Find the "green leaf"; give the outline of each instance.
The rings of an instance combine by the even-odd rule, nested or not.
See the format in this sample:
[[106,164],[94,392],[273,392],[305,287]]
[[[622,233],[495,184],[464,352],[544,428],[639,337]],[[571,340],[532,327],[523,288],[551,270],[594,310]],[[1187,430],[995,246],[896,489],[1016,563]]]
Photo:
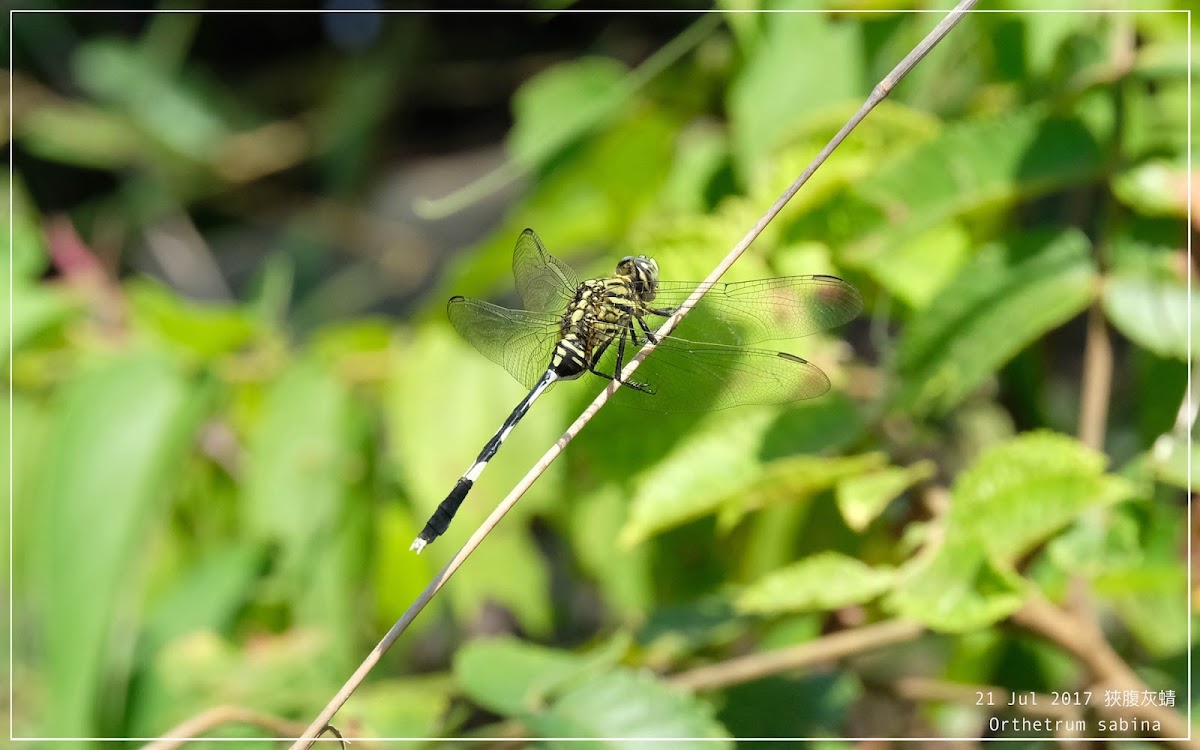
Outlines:
[[247,466],[242,506],[243,520],[251,535],[261,540],[282,544],[284,558],[299,557],[333,524],[342,503],[348,458],[346,440],[347,394],[340,384],[320,367],[308,362],[299,362],[268,388],[255,430],[249,437],[247,448]]
[[949,538],[972,540],[996,560],[1013,561],[1072,522],[1086,511],[1126,499],[1134,495],[1134,488],[1126,479],[1104,474],[1106,458],[1070,437],[1050,432],[1033,432],[1024,434],[988,450],[955,481],[946,533]]
[[554,153],[578,138],[612,114],[628,93],[620,84],[629,72],[623,64],[611,58],[587,57],[549,67],[519,87],[512,101],[514,124],[507,138],[508,151],[515,161],[528,167],[537,167],[550,158]]
[[346,387],[323,368],[310,361],[300,361],[268,388],[258,420],[247,441],[246,466],[239,509],[244,530],[254,541],[275,546],[279,551],[262,596],[285,603],[298,621],[328,631],[337,648],[331,650],[345,660],[353,659],[348,638],[357,628],[349,582],[358,577],[355,555],[362,550],[358,539],[365,509],[348,489],[357,471],[360,430]]
[[[742,176],[754,175],[761,162],[809,119],[819,115],[821,111],[862,95],[861,36],[853,25],[835,22],[822,13],[785,13],[768,14],[760,20],[762,32],[749,54],[745,64],[728,86],[727,103],[734,150]],[[799,49],[810,59],[831,61],[831,65],[805,65],[797,59]]]
[[13,209],[11,215],[6,211],[0,219],[0,230],[6,238],[11,234],[12,241],[8,248],[8,257],[0,268],[5,278],[9,277],[9,262],[16,280],[31,282],[36,280],[48,266],[48,259],[44,236],[40,226],[38,213],[18,176],[6,171],[0,200],[6,206],[11,203]]
[[890,221],[885,226],[868,222],[841,252],[847,262],[859,265],[884,262],[899,239],[916,235],[970,211],[988,209],[1090,180],[1103,172],[1104,159],[1095,130],[1081,118],[1069,119],[1047,115],[1043,106],[1035,106],[1022,111],[948,125],[940,135],[883,164],[858,182],[853,195],[878,209]]
[[443,718],[450,709],[453,698],[451,680],[440,676],[386,680],[368,682],[355,691],[354,698],[338,713],[338,724],[356,727],[356,735],[363,737],[431,737],[438,736]]
[[645,546],[627,549],[618,544],[619,533],[628,513],[628,496],[619,483],[609,483],[575,500],[565,511],[566,523],[577,564],[600,590],[606,606],[620,617],[637,618],[655,608],[654,550]]
[[1152,467],[1158,480],[1168,483],[1187,491],[1193,491],[1200,482],[1200,477],[1193,473],[1189,487],[1189,467],[1200,467],[1200,442],[1193,440],[1190,449],[1187,440],[1171,433],[1160,437],[1150,458]]
[[587,666],[585,659],[572,653],[537,646],[508,638],[496,638],[467,642],[455,656],[453,668],[455,676],[468,696],[485,708],[505,716],[523,716],[540,708],[545,695],[557,686],[581,673]]
[[933,556],[917,560],[898,571],[896,589],[885,601],[886,608],[894,614],[920,622],[939,632],[968,632],[999,621],[1016,611],[1026,600],[1026,584],[1017,574],[992,562],[973,538],[951,538]]
[[1090,510],[1130,497],[1134,488],[1124,479],[1104,474],[1105,457],[1069,437],[1048,431],[1023,434],[988,450],[956,480],[943,534],[946,541],[933,555],[917,558],[901,569],[899,583],[886,605],[898,615],[909,617],[946,632],[962,632],[994,623],[1012,613],[1023,604],[1027,584],[1010,568],[1014,561]]
[[[470,642],[459,651],[454,664],[454,673],[467,695],[487,709],[522,720],[539,737],[615,738],[726,737],[723,728],[713,719],[710,706],[660,682],[648,674],[611,666],[627,646],[623,640],[586,657],[506,639]],[[589,747],[610,747],[610,743],[599,738]],[[632,746],[626,741],[620,747]]]
[[709,123],[698,123],[685,127],[679,134],[676,155],[662,188],[661,202],[665,213],[703,214],[711,207],[708,195],[711,184],[728,162],[729,156],[728,138],[724,131]]
[[[870,700],[868,691],[857,671],[846,669],[817,669],[807,673],[768,676],[731,685],[721,691],[718,719],[737,737],[791,738],[841,737],[864,701]],[[808,750],[854,750],[857,744],[831,739],[806,741],[802,743],[774,742],[761,743],[766,747],[804,747]],[[746,743],[751,747],[760,746],[756,743]]]
[[161,518],[196,426],[202,401],[163,357],[134,352],[89,368],[67,383],[56,400],[48,444],[54,447],[44,464],[37,493],[30,500],[40,515],[32,558],[45,657],[44,676],[49,696],[45,715],[54,719],[42,731],[57,736],[94,736],[98,729],[96,711],[101,691],[126,678],[114,643],[116,622],[130,618],[127,608],[132,598],[136,600],[148,537]]
[[182,574],[152,603],[146,617],[143,639],[139,645],[145,657],[152,658],[155,650],[173,639],[193,631],[206,630],[225,632],[239,611],[253,595],[253,587],[265,560],[264,549],[254,546],[221,545],[184,569]]
[[[611,247],[624,237],[634,219],[651,206],[673,161],[678,125],[667,113],[643,107],[563,155],[539,180],[536,189],[484,242],[463,257],[462,263],[452,266],[444,279],[442,300],[454,294],[481,297],[512,294],[512,253],[519,234],[528,226],[534,227],[553,255],[570,263],[574,255],[599,247]],[[619,255],[612,254],[602,263],[603,273],[610,273]],[[439,301],[439,316],[444,314]]]
[[628,519],[619,537],[622,546],[631,546],[655,533],[715,512],[726,498],[737,493],[762,470],[757,450],[772,419],[771,410],[745,408],[712,415],[691,431],[660,461],[635,479]]
[[635,479],[628,520],[620,535],[620,544],[631,546],[658,532],[719,511],[726,528],[748,512],[774,502],[802,499],[829,488],[841,477],[865,470],[882,462],[882,455],[847,457],[798,456],[767,462],[761,454],[773,426],[774,410],[744,408],[709,416],[680,440],[665,457]]
[[[666,738],[691,738],[728,739],[728,732],[714,719],[711,705],[678,689],[668,686],[648,673],[622,668],[578,683],[557,697],[545,710],[527,718],[527,723],[539,737],[598,738],[590,742],[549,742],[549,746],[567,748],[693,748],[696,743],[682,739],[672,741]],[[733,748],[732,741],[703,742],[704,747]],[[663,738],[640,743],[639,738]]]
[[257,332],[256,323],[248,311],[228,305],[195,303],[182,298],[167,288],[149,279],[140,278],[127,285],[128,297],[136,324],[156,338],[166,342],[179,351],[205,360],[236,351],[247,344]]
[[1107,280],[1104,288],[1103,303],[1106,314],[1122,334],[1146,349],[1160,356],[1187,360],[1190,356],[1188,344],[1189,321],[1194,330],[1200,330],[1200,300],[1194,301],[1189,308],[1188,288],[1183,281],[1125,269],[1116,273]]
[[[371,530],[373,546],[371,583],[374,594],[374,608],[378,624],[385,628],[400,617],[420,594],[434,573],[427,557],[413,555],[409,547],[423,526],[425,520],[416,521],[405,505],[391,498],[372,511]],[[422,622],[420,618],[411,626],[419,631],[422,626],[436,627],[436,623]]]
[[95,98],[116,104],[126,111],[141,130],[176,152],[200,163],[206,163],[230,130],[210,108],[207,101],[183,82],[170,77],[171,72],[150,59],[137,47],[127,42],[113,39],[100,39],[87,42],[79,47],[71,62],[76,81]]
[[879,516],[890,502],[915,483],[933,477],[937,467],[932,461],[920,461],[908,467],[889,467],[865,474],[847,477],[838,483],[836,489],[836,499],[839,510],[849,527],[860,532]]
[[[81,311],[82,306],[71,296],[67,290],[48,285],[32,285],[22,281],[15,281],[13,285],[12,311],[14,316],[8,321],[9,305],[0,305],[0,326],[9,323],[13,352],[17,353],[33,343],[40,336],[57,329]],[[10,342],[7,336],[2,347],[6,350]]]
[[[51,408],[47,403],[15,388],[11,400],[6,399],[0,409],[0,416],[5,424],[11,424],[11,430],[4,430],[0,440],[0,458],[11,481],[0,488],[0,510],[11,514],[11,526],[0,533],[12,551],[12,568],[7,560],[0,561],[5,575],[12,575],[14,596],[20,602],[27,592],[35,591],[38,569],[36,556],[39,552],[36,546],[40,541],[38,530],[41,508],[28,501],[14,502],[14,498],[34,498],[43,472],[42,465],[54,456],[46,448],[46,440],[49,434]],[[20,655],[14,655],[14,663],[23,661]]]
[[29,152],[47,160],[98,170],[117,170],[134,164],[141,158],[139,151],[144,148],[143,136],[126,116],[76,102],[66,104],[49,104],[35,107],[14,123],[19,141]]
[[903,334],[897,353],[897,375],[901,385],[896,397],[897,404],[923,412],[945,413],[994,371],[1042,334],[1084,310],[1090,298],[1095,274],[1086,237],[1071,228],[1055,234],[1037,232],[983,248],[914,320]]
[[868,602],[891,587],[895,572],[888,567],[876,568],[836,552],[824,552],[809,557],[783,569],[773,572],[745,589],[737,600],[737,608],[744,612],[767,614],[813,610],[831,610],[850,605]]
[[919,309],[928,305],[961,268],[969,254],[971,239],[967,231],[957,222],[946,222],[910,238],[905,237],[889,252],[871,259],[865,269],[883,287],[912,308]]
[[749,512],[774,504],[803,500],[832,489],[843,479],[870,471],[884,465],[886,457],[882,452],[840,457],[810,456],[801,455],[768,463],[760,475],[738,495],[730,495],[722,505],[718,519],[719,528],[729,530]]
[[1184,218],[1187,214],[1188,175],[1185,164],[1177,164],[1163,160],[1152,160],[1138,165],[1115,176],[1112,181],[1113,194],[1123,203],[1143,216],[1168,216]]
[[1118,616],[1137,639],[1138,643],[1158,660],[1184,653],[1189,646],[1187,622],[1191,612],[1187,570],[1183,564],[1155,563],[1113,571],[1098,576],[1093,585],[1097,595],[1112,601]]

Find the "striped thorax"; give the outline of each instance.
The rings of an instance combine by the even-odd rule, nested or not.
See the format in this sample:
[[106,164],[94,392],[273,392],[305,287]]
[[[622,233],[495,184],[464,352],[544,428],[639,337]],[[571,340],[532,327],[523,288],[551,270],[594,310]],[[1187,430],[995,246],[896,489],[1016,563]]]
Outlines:
[[644,315],[646,306],[655,299],[659,279],[657,262],[641,255],[623,257],[616,267],[615,277],[587,280],[579,285],[561,320],[559,341],[549,367],[562,379],[575,379],[587,371],[597,352],[630,327],[635,316]]

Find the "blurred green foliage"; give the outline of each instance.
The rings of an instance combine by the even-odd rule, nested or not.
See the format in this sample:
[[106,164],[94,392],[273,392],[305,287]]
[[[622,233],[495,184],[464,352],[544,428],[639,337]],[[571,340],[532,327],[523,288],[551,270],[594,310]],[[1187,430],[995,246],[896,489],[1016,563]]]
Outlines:
[[[132,22],[50,14],[14,16],[15,82],[10,268],[12,520],[16,736],[154,736],[214,705],[236,705],[306,724],[478,523],[601,387],[599,382],[568,383],[542,399],[501,451],[446,538],[418,558],[406,549],[426,518],[523,391],[453,334],[441,312],[448,293],[511,300],[510,252],[525,225],[585,274],[604,273],[627,252],[652,253],[669,279],[703,278],[936,19],[937,14],[821,12],[660,17],[634,46],[622,45],[638,16],[513,17],[550,33],[569,23],[574,48],[537,56],[496,34],[492,54],[521,64],[503,166],[446,198],[431,189],[378,240],[366,198],[411,133],[390,133],[396,112],[444,87],[446,101],[469,102],[490,79],[454,66],[492,21],[385,15],[362,47],[337,52],[315,31],[307,52],[241,80],[232,61],[187,52],[204,34],[239,33],[237,16],[156,15]],[[852,135],[733,270],[729,278],[836,272],[862,289],[869,311],[848,328],[791,348],[831,373],[835,391],[808,404],[659,417],[612,408],[601,412],[418,619],[334,722],[352,736],[893,736],[914,730],[871,699],[907,674],[1041,692],[1086,687],[1061,648],[1031,641],[1005,621],[1035,593],[1056,600],[1082,580],[1118,651],[1155,690],[1184,691],[1191,594],[1185,564],[1190,418],[1184,411],[1191,321],[1186,193],[1187,15],[1019,12],[1031,4],[1013,0],[966,19]],[[913,618],[929,631],[877,663],[776,674],[693,696],[655,676],[810,640],[844,623]],[[1088,309],[1101,313],[1114,351],[1103,451],[1079,441],[1083,380],[1103,376],[1083,353]],[[507,204],[480,240],[436,265],[417,252],[422,213],[452,223],[500,190]],[[921,732],[947,736],[985,732],[977,707],[930,699],[916,704]],[[209,255],[204,241],[232,235],[238,252]],[[266,728],[216,726],[216,736],[268,736]],[[463,42],[431,57],[433,32]],[[469,103],[445,116],[471,123]]]

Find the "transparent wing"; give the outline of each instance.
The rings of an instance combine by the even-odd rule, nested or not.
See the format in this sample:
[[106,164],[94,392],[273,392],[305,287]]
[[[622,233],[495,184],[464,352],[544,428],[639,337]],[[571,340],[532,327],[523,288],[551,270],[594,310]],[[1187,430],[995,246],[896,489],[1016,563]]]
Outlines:
[[[836,277],[824,275],[811,275],[773,278],[741,282],[712,284],[699,303],[677,329],[682,336],[729,345],[750,344],[773,340],[797,338],[842,325],[858,315],[863,307],[862,297],[854,286]],[[680,305],[700,284],[696,282],[660,282],[657,295],[651,306],[660,309],[672,309]]]
[[513,270],[516,287],[525,309],[534,312],[562,312],[571,301],[580,282],[574,271],[564,263],[550,255],[534,231],[528,228],[523,231],[515,247],[513,259]]
[[454,329],[479,352],[489,359],[505,368],[514,378],[528,388],[532,388],[549,366],[557,337],[560,316],[509,309],[478,300],[455,296],[448,303],[447,314]]
[[[762,405],[781,404],[818,397],[828,391],[830,384],[825,374],[816,366],[798,357],[779,352],[692,341],[671,336],[663,338],[656,350],[642,363],[632,376],[632,380],[648,385],[655,393],[646,393],[623,387],[614,398],[614,403],[643,410],[665,412],[700,412],[753,404]],[[612,373],[615,366],[615,342],[605,354],[597,368],[602,372]],[[639,349],[626,345],[626,362]]]

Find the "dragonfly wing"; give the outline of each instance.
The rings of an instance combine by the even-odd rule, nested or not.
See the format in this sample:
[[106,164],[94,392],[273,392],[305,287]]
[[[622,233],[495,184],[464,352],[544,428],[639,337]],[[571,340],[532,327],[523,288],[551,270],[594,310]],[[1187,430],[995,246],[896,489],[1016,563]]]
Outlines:
[[[773,278],[741,282],[712,284],[704,296],[678,329],[684,336],[731,345],[750,344],[773,340],[797,338],[842,325],[858,315],[863,307],[862,297],[854,286],[836,277],[824,275],[811,275]],[[672,309],[680,305],[701,284],[693,282],[661,282],[653,306],[660,309]]]
[[[669,412],[692,412],[716,410],[738,406],[783,404],[818,397],[829,390],[829,380],[818,367],[798,357],[785,353],[664,337],[657,348],[635,371],[631,380],[648,385],[655,392],[647,393],[623,387],[613,401],[617,404],[650,411]],[[614,344],[597,369],[611,373],[615,365]],[[639,348],[626,346],[627,361]]]
[[510,309],[474,299],[456,296],[449,301],[447,311],[451,324],[459,334],[484,356],[502,366],[519,382],[527,388],[532,388],[549,366],[558,335],[558,316]]
[[518,241],[514,251],[513,270],[516,287],[525,309],[536,312],[555,312],[561,314],[572,300],[580,282],[574,271],[566,264],[549,254],[533,229],[525,229]]

